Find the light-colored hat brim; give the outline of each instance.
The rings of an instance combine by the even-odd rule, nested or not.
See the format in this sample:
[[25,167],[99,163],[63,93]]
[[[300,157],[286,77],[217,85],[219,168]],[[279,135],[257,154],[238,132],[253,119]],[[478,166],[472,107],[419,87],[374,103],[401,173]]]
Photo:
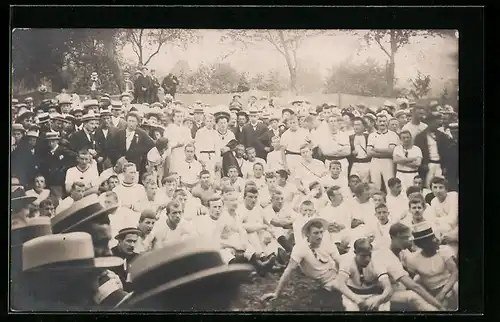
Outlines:
[[192,283],[224,275],[227,282],[231,279],[235,281],[244,280],[252,271],[251,265],[243,264],[233,264],[229,265],[225,265],[201,271],[175,280],[159,286],[136,297],[134,295],[126,304],[132,305],[140,303],[147,299],[156,295],[170,291],[172,291],[177,288],[188,285]]
[[435,233],[433,232],[431,232],[427,234],[422,236],[412,238],[415,240],[419,240],[430,237],[435,236]]
[[12,198],[11,201],[11,205],[15,204],[13,203],[22,204],[30,204],[37,200],[37,197],[31,196],[21,196],[23,197]]
[[105,213],[111,213],[117,209],[118,208],[118,204],[114,206],[107,208],[105,208],[97,212],[96,212],[82,220],[79,221],[68,227],[64,229],[57,233],[66,233],[70,231],[74,228],[98,216]]
[[301,230],[302,235],[304,236],[306,235],[306,231],[310,225],[314,222],[321,222],[324,228],[325,227],[328,225],[328,221],[322,218],[311,218],[311,219],[307,221],[304,225]]
[[117,267],[123,265],[124,261],[122,258],[114,256],[107,256],[105,257],[98,257],[93,259],[93,265],[83,265],[79,266],[71,265],[65,265],[63,262],[61,265],[57,265],[48,267],[38,267],[32,268],[26,271],[32,272],[41,271],[53,271],[76,270],[88,270]]

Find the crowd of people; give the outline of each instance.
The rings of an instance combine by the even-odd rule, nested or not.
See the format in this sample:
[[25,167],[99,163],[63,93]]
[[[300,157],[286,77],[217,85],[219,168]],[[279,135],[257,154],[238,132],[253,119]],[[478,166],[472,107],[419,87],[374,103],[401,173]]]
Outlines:
[[12,99],[11,154],[11,240],[12,308],[19,310],[230,310],[242,283],[250,283],[273,272],[283,272],[274,292],[262,295],[261,302],[287,296],[282,291],[297,266],[305,276],[320,282],[327,295],[336,299],[331,311],[421,311],[456,310],[458,303],[458,116],[453,107],[435,102],[425,106],[401,98],[377,107],[359,104],[341,109],[332,102],[314,106],[305,98],[298,97],[285,106],[269,103],[269,98],[251,96],[246,103],[238,93],[228,105],[210,106],[199,101],[188,107],[168,94],[162,102],[149,103],[137,86],[122,93],[118,102],[103,92],[97,98],[80,102],[77,95],[61,94],[56,99],[36,102],[29,98],[22,102]]

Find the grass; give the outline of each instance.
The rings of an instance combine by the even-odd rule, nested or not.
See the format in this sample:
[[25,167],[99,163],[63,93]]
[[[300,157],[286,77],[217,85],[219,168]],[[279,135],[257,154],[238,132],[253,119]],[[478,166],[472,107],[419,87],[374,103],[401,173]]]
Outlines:
[[259,299],[266,293],[274,292],[282,273],[271,273],[264,277],[256,277],[253,283],[242,285],[242,295],[235,305],[236,311],[299,311],[335,311],[334,298],[330,293],[322,289],[318,283],[312,279],[305,276],[298,269],[292,273],[291,278],[284,288],[280,297],[272,302],[263,302]]

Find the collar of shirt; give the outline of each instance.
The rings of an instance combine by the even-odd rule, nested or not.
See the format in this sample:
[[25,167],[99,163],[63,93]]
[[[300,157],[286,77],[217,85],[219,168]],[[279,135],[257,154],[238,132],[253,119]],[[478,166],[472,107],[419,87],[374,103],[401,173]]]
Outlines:
[[389,132],[388,131],[387,129],[385,132],[381,132],[377,131],[376,133],[380,135],[383,135]]
[[52,153],[50,154],[54,154],[58,147],[58,143],[50,152]]

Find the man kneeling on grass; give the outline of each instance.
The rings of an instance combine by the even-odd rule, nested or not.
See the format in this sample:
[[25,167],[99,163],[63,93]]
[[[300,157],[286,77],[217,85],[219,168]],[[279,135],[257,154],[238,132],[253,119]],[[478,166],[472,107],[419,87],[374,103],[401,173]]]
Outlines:
[[332,296],[338,297],[339,311],[341,307],[340,295],[333,287],[333,282],[337,276],[339,259],[340,255],[336,247],[331,247],[332,243],[328,243],[328,235],[324,241],[323,236],[328,224],[326,220],[319,218],[313,218],[306,222],[302,229],[302,234],[307,242],[296,244],[292,251],[289,263],[280,279],[277,287],[274,293],[266,294],[260,299],[264,301],[269,300],[273,300],[279,297],[285,285],[288,281],[293,271],[299,266],[303,273],[307,276],[319,281],[327,291],[333,292]]

